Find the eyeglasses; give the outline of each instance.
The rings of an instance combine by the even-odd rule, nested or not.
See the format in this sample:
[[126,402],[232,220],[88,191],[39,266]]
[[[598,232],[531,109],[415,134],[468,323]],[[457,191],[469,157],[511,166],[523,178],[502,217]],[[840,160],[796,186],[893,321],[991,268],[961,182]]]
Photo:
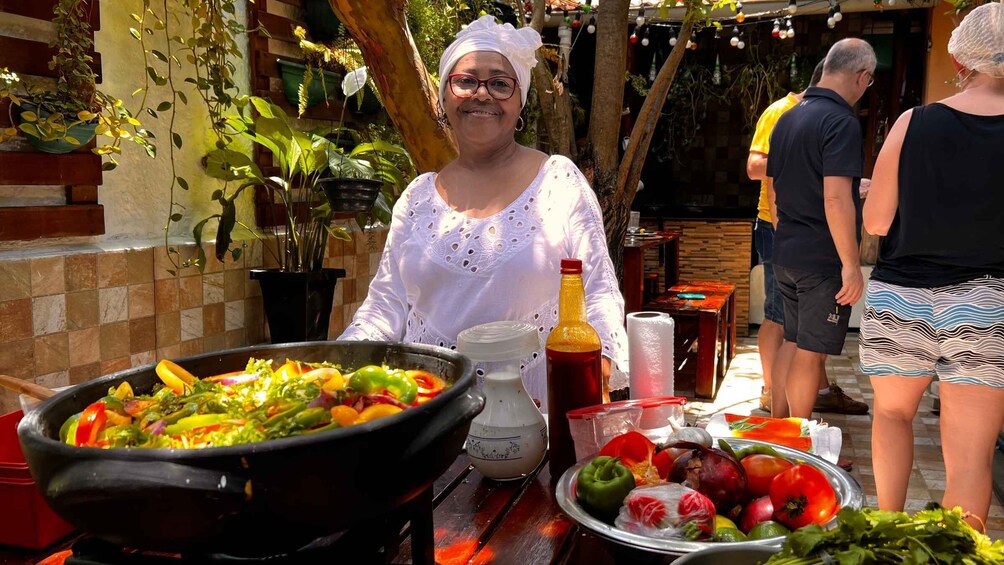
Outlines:
[[866,87],[870,87],[874,84],[875,80],[873,72],[866,69],[862,69],[859,73],[861,72],[868,73],[870,79]]
[[516,79],[503,75],[496,75],[482,81],[473,75],[462,73],[448,75],[448,84],[453,95],[462,98],[469,98],[475,96],[483,84],[489,95],[496,100],[503,101],[512,97],[515,92],[517,83]]

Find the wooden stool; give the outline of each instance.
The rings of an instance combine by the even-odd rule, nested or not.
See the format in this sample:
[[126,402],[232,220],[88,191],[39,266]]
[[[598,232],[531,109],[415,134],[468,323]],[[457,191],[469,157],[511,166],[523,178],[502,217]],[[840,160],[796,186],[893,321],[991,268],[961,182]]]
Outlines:
[[[675,285],[645,305],[643,309],[665,312],[671,315],[676,323],[675,365],[684,374],[694,371],[695,386],[694,391],[697,397],[713,399],[720,383],[726,373],[735,354],[736,321],[735,308],[735,284],[721,282],[696,282]],[[677,297],[681,293],[703,294],[705,299],[682,299]]]

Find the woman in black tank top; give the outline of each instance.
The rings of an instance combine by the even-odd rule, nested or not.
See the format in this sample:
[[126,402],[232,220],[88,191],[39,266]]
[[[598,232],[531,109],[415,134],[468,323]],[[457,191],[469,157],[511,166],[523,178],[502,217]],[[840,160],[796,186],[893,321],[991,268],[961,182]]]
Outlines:
[[986,520],[992,494],[991,468],[995,442],[1004,425],[1004,108],[1004,4],[989,3],[973,10],[953,33],[948,48],[957,69],[962,93],[904,113],[889,133],[877,161],[863,213],[864,228],[870,233],[885,236],[868,286],[859,347],[862,371],[870,376],[875,392],[872,455],[879,506],[886,510],[903,510],[913,462],[912,422],[928,385],[936,375],[940,382],[942,449],[946,471],[943,506],[960,506],[972,515],[971,524]]

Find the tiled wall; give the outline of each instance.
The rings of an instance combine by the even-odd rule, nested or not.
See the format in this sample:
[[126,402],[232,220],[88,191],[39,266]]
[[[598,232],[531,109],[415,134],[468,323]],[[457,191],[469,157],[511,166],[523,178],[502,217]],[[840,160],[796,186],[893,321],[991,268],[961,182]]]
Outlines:
[[[271,255],[257,242],[249,244],[242,258],[222,264],[211,258],[204,274],[190,268],[173,277],[165,247],[0,259],[0,372],[52,388],[84,382],[109,373],[155,362],[161,358],[175,358],[268,341],[258,282],[249,280],[247,269],[275,265]],[[329,336],[337,338],[365,297],[386,238],[386,228],[365,233],[353,231],[353,242],[329,241],[325,266],[345,268],[348,274],[336,287]],[[0,415],[18,407],[16,395],[0,388]],[[191,248],[180,248],[183,254],[191,253]],[[205,252],[212,257],[211,245]]]

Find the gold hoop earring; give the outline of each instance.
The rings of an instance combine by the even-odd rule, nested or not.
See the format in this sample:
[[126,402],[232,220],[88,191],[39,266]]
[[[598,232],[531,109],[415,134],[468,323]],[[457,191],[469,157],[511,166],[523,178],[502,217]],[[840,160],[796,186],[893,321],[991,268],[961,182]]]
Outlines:
[[526,125],[522,115],[520,115],[519,117],[518,115],[517,125],[515,129],[515,131],[520,132],[522,132]]

